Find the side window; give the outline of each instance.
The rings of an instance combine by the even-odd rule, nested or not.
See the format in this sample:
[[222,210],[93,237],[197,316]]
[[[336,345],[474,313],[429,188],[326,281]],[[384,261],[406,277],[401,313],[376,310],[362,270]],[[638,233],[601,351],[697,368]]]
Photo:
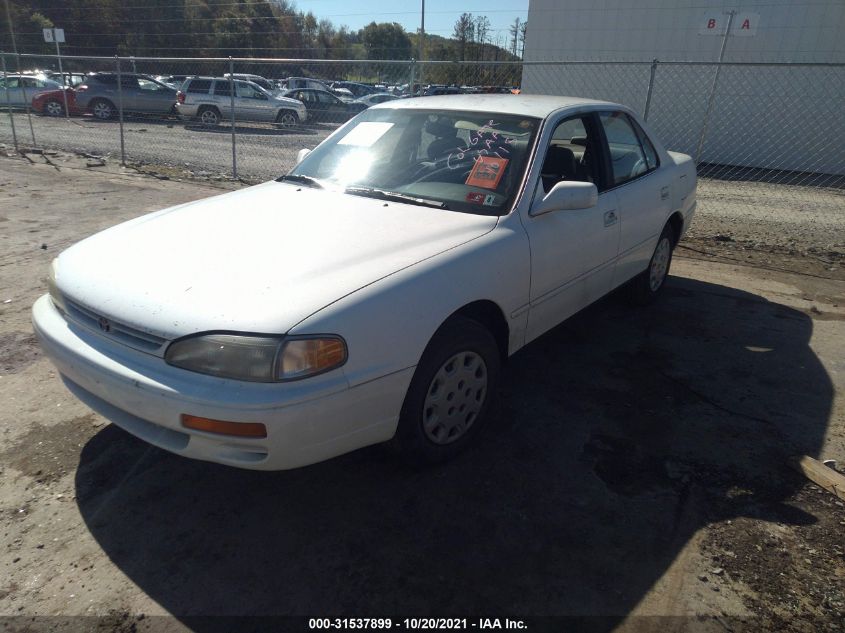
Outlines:
[[38,80],[28,77],[26,77],[21,80],[24,88],[31,89],[38,88]]
[[335,104],[338,100],[331,95],[323,92],[318,92],[317,95],[319,102],[326,104]]
[[211,80],[206,80],[194,79],[196,80],[191,80],[187,87],[187,93],[196,93],[207,94],[211,86]]
[[589,134],[590,127],[588,119],[580,117],[574,117],[565,120],[558,124],[553,133],[541,170],[541,175],[544,191],[549,192],[558,181],[575,181],[599,183],[596,171],[597,161],[593,160],[593,136]]
[[263,94],[258,90],[246,83],[240,82],[236,82],[236,86],[237,96],[242,98],[257,99],[263,99]]
[[656,151],[652,143],[646,134],[638,124],[634,121],[632,121],[635,130],[646,158],[648,169],[649,171],[659,166],[659,162]]
[[154,81],[147,79],[142,78],[138,78],[138,84],[140,89],[148,91],[158,91],[164,88],[163,86]]
[[605,112],[600,114],[600,118],[607,140],[612,167],[613,185],[620,185],[649,171],[649,165],[639,139],[628,117],[623,112]]
[[218,96],[222,96],[231,97],[231,87],[229,81],[221,80],[216,80],[214,86],[214,95]]

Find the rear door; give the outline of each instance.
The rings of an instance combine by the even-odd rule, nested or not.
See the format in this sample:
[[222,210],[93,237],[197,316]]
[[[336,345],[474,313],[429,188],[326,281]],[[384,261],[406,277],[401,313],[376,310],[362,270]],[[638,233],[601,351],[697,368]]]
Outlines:
[[4,81],[4,85],[5,89],[3,90],[2,99],[4,106],[8,97],[8,103],[14,106],[23,106],[27,102],[24,100],[23,91],[21,84],[21,79],[18,77],[8,77],[4,80],[0,77],[0,81]]
[[174,90],[160,83],[144,77],[137,77],[139,107],[142,107],[144,112],[157,113],[169,113],[172,111],[176,101]]
[[661,169],[655,149],[631,116],[621,111],[603,111],[599,115],[612,177],[611,186],[618,196],[618,211],[620,219],[620,243],[619,256],[613,283],[614,287],[622,284],[647,268],[663,226],[670,213],[671,203],[671,174],[669,169]]

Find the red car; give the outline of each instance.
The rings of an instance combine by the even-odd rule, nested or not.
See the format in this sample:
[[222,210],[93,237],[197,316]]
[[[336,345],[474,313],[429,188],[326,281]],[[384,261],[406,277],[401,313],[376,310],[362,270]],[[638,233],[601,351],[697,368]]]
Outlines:
[[[40,92],[34,96],[31,103],[34,111],[41,114],[51,116],[64,116],[65,102],[61,89]],[[67,99],[67,106],[70,114],[77,115],[81,115],[85,112],[76,106],[76,91],[72,88],[64,88]]]

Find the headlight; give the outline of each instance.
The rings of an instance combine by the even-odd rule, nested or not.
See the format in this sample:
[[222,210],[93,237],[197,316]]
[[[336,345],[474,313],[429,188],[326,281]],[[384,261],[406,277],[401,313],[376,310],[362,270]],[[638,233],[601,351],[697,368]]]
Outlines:
[[165,356],[166,362],[177,367],[201,373],[222,377],[255,382],[273,382],[300,379],[328,371],[344,364],[347,358],[346,346],[342,339],[336,336],[297,337],[293,338],[267,337],[231,334],[208,334],[177,340],[168,347]]
[[48,280],[48,291],[52,301],[59,310],[63,312],[67,312],[63,296],[58,289],[56,278],[56,260],[54,259],[51,264]]

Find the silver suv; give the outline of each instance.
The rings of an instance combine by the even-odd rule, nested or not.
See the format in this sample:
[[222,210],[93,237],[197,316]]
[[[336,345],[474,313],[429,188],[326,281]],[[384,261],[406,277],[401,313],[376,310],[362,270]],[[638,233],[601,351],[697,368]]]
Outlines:
[[[177,94],[177,110],[181,119],[198,120],[205,126],[216,126],[222,121],[232,119],[232,101],[234,101],[234,118],[239,121],[250,121],[273,122],[284,128],[291,128],[307,120],[306,106],[298,100],[275,96],[251,81],[235,79],[206,77],[193,77],[186,80]],[[231,88],[234,83],[235,96],[232,100]]]

